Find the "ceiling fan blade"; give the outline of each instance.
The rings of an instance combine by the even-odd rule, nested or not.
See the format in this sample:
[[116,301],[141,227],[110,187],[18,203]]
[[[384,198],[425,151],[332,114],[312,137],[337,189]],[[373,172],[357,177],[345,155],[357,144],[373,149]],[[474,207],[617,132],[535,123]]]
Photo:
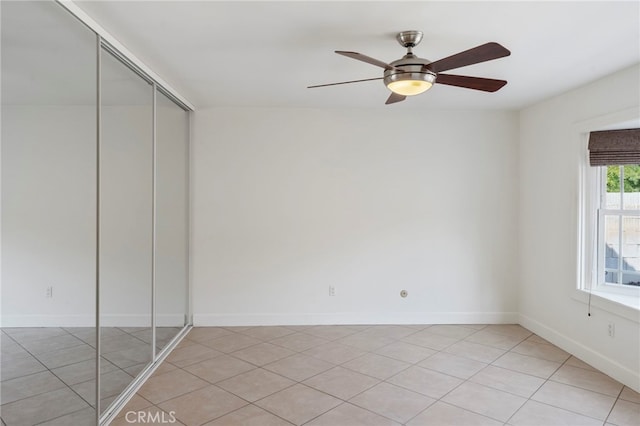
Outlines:
[[490,42],[473,48],[433,62],[425,66],[428,69],[437,73],[474,64],[496,59],[510,55],[511,52],[499,44],[494,42]]
[[393,91],[385,103],[387,105],[403,101],[406,99],[406,96],[398,94],[394,92]]
[[507,81],[503,80],[492,79],[448,74],[437,74],[436,83],[460,87],[489,92],[495,92],[507,84]]
[[394,67],[386,63],[376,59],[356,52],[346,51],[335,51],[335,53],[354,59],[365,62],[370,64],[375,65],[388,70],[394,69]]
[[356,80],[348,81],[333,83],[317,85],[309,86],[306,88],[314,88],[331,86],[338,85],[354,83],[369,81],[378,80],[385,78],[383,77],[376,77],[378,78],[373,78]]

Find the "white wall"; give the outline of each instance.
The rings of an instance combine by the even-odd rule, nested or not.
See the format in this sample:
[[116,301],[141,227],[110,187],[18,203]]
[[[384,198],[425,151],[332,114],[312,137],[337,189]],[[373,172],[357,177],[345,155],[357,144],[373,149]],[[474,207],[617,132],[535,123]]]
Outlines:
[[[213,108],[194,112],[192,147],[192,275],[195,325],[250,324],[466,322],[514,322],[517,318],[517,222],[517,115],[504,112],[394,110],[390,107],[366,110],[256,109]],[[336,296],[329,297],[329,285],[336,287]],[[405,300],[398,295],[405,288],[409,294]]]
[[[579,170],[581,162],[579,128],[583,122],[593,120],[605,122],[613,114],[640,106],[640,66],[634,66],[572,91],[524,109],[520,114],[520,178],[519,195],[520,241],[519,308],[521,324],[600,369],[613,377],[638,390],[640,386],[640,329],[637,312],[629,311],[626,316],[596,306],[592,310],[592,317],[587,317],[587,306],[576,298],[577,275]],[[609,322],[615,322],[616,332],[615,338],[608,337],[607,326]]]

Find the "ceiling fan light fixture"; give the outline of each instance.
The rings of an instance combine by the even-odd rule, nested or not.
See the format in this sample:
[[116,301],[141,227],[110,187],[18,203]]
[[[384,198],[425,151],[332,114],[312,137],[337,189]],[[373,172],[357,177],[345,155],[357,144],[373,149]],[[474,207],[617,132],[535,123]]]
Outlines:
[[405,96],[412,96],[420,94],[430,89],[435,82],[436,75],[426,72],[412,72],[410,73],[399,73],[388,75],[384,81],[388,89],[395,93]]
[[420,94],[426,91],[432,87],[432,83],[424,81],[416,80],[402,80],[389,83],[387,86],[392,92],[402,95],[407,96],[411,96]]

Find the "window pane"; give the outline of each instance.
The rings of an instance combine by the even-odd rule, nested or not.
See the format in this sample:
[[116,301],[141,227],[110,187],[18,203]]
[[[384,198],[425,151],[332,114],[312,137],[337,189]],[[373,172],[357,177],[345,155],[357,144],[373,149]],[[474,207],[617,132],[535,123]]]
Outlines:
[[606,209],[621,209],[621,200],[620,177],[620,171],[621,167],[616,165],[617,166],[607,166],[606,175]]
[[622,266],[624,270],[631,271],[640,271],[640,217],[623,217],[622,228],[623,252],[623,259]]
[[618,275],[616,272],[606,271],[605,274],[605,282],[608,283],[617,283],[618,281]]
[[605,216],[605,228],[604,232],[605,248],[605,269],[618,269],[619,265],[619,251],[620,253],[619,244],[619,216]]
[[625,209],[640,210],[640,165],[627,165],[623,167],[623,181],[624,185],[623,190],[623,208]]
[[640,275],[638,274],[623,274],[622,280],[622,284],[636,286],[640,286]]

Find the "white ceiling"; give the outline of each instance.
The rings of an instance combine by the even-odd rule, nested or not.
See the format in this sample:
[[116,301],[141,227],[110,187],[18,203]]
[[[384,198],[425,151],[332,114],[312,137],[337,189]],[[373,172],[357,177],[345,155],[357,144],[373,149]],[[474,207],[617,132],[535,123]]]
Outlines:
[[[325,1],[312,2],[124,1],[75,2],[142,60],[197,107],[224,106],[437,108],[519,108],[578,86],[640,61],[640,5],[638,1],[616,2],[456,2],[452,1],[430,2],[347,2]],[[390,92],[378,81],[306,90],[307,85],[381,76],[383,69],[335,54],[333,50],[352,50],[389,62],[402,56],[405,50],[394,40],[395,32],[409,29],[424,31],[424,41],[414,50],[418,56],[436,60],[489,41],[499,42],[513,52],[509,57],[456,70],[452,73],[509,80],[505,88],[493,94],[441,85],[422,95],[392,106],[382,105]]]
[[354,50],[388,62],[400,58],[405,50],[393,39],[396,32],[410,28],[425,32],[424,42],[414,50],[419,56],[435,60],[489,41],[498,41],[513,52],[509,57],[460,69],[453,73],[504,79],[510,83],[499,92],[493,94],[439,85],[425,94],[391,107],[488,108],[519,108],[640,62],[640,11],[638,2],[396,2],[242,2],[190,1],[168,2],[111,2],[79,2],[78,4],[90,15],[198,107],[219,106],[363,107],[382,106],[389,92],[380,81],[306,90],[307,85],[381,76],[383,69],[334,54],[333,50]]

